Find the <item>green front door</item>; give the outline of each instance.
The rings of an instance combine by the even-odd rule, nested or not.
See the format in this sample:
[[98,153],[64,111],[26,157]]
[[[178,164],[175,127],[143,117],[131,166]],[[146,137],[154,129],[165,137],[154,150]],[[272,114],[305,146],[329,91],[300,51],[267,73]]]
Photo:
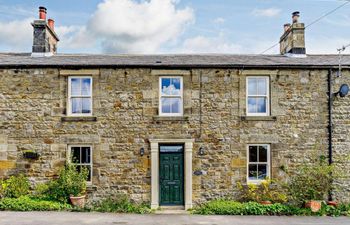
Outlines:
[[160,170],[159,174],[160,180],[160,205],[184,205],[184,184],[183,180],[184,174],[183,163],[184,159],[183,154],[183,145],[160,145]]

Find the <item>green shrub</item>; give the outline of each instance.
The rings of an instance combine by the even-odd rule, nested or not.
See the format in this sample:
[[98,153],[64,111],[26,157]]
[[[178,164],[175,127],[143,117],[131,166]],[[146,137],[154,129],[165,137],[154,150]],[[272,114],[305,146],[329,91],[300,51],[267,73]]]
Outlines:
[[298,167],[294,173],[290,177],[288,184],[288,190],[291,202],[296,205],[301,206],[305,202],[311,200],[325,200],[330,192],[334,189],[333,180],[339,176],[339,172],[335,169],[334,165],[329,165],[325,157],[313,157],[313,163],[304,163]]
[[20,174],[16,176],[11,176],[9,179],[1,181],[1,189],[0,194],[2,197],[13,198],[17,198],[21,196],[28,195],[30,186],[28,178],[23,175],[24,174]]
[[60,210],[64,210],[71,209],[71,205],[62,203],[42,200],[30,198],[29,196],[22,196],[18,198],[4,198],[0,200],[0,210],[4,210],[23,211],[47,211]]
[[310,209],[306,208],[299,208],[294,206],[282,204],[278,203],[269,205],[263,205],[256,202],[249,202],[243,203],[237,202],[230,200],[214,200],[203,204],[197,207],[192,212],[196,214],[209,215],[285,215],[314,216],[325,216],[323,215],[334,216],[349,215],[350,205],[341,205],[337,207],[329,206],[323,204],[321,209],[318,213],[313,213]]
[[86,182],[88,174],[88,170],[82,167],[79,173],[76,166],[72,164],[67,164],[60,172],[58,179],[52,181],[48,184],[48,188],[47,195],[51,197],[51,199],[56,200],[63,202],[67,202],[70,196],[77,196],[85,194],[86,190]]
[[33,197],[39,199],[50,199],[50,196],[48,195],[49,189],[49,185],[46,183],[38,183],[35,187],[35,188],[32,194]]
[[287,201],[287,196],[285,193],[285,189],[279,183],[275,181],[270,179],[266,179],[259,184],[253,184],[243,185],[239,182],[237,182],[237,186],[239,190],[239,194],[238,199],[242,202],[247,202],[252,201],[257,202],[266,201],[270,201],[274,203],[283,203]]
[[93,203],[88,209],[91,211],[106,212],[128,213],[135,213],[142,214],[148,213],[152,212],[148,205],[144,204],[138,204],[132,203],[126,195],[121,194],[116,196],[111,196],[98,202]]

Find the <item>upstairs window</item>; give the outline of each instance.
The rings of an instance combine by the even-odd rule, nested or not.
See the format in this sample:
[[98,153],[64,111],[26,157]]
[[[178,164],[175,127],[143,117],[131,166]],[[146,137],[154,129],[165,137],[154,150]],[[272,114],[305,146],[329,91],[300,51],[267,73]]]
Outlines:
[[162,116],[182,116],[183,114],[183,81],[182,77],[160,77],[159,79],[160,88],[160,92],[159,97],[160,95],[159,104],[159,115]]
[[87,116],[92,115],[92,77],[69,77],[68,84],[68,115],[75,116]]
[[248,172],[247,170],[248,178],[247,176],[248,183],[257,183],[261,181],[267,179],[265,178],[270,177],[270,146],[266,144],[261,144],[257,145],[248,145]]
[[269,77],[264,77],[261,76],[257,77],[247,77],[247,102],[246,100],[247,108],[247,115],[250,116],[268,116],[269,114],[269,81]]
[[77,166],[77,170],[79,171],[82,169],[80,168],[85,168],[89,171],[87,181],[90,182],[91,182],[92,172],[92,150],[91,146],[70,146],[70,158],[71,162]]

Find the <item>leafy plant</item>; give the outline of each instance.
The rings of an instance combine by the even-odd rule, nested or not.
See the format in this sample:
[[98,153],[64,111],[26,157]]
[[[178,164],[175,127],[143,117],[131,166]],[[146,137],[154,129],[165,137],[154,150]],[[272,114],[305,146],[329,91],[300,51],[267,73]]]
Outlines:
[[4,210],[25,211],[43,211],[62,210],[66,210],[71,209],[71,206],[68,204],[56,202],[30,198],[29,196],[22,196],[18,198],[4,198],[0,200],[0,210]]
[[314,158],[312,163],[304,163],[298,167],[294,173],[290,175],[290,178],[288,184],[288,190],[291,201],[295,204],[300,205],[307,201],[312,200],[325,200],[330,192],[334,189],[333,180],[339,176],[339,172],[334,165],[329,165],[324,156],[319,157],[315,159]]
[[285,189],[276,181],[270,179],[266,179],[259,184],[254,184],[250,183],[246,185],[243,185],[239,182],[237,182],[237,186],[240,192],[239,195],[239,200],[243,202],[247,202],[252,201],[257,202],[266,201],[270,201],[276,203],[283,203],[287,201],[287,196],[285,193]]
[[60,172],[58,179],[54,180],[49,183],[48,194],[52,199],[57,200],[63,202],[67,202],[70,196],[80,196],[86,193],[86,182],[88,175],[88,170],[85,168],[81,168],[79,172],[74,164],[67,164]]
[[40,183],[36,185],[34,190],[32,194],[35,198],[42,199],[50,199],[50,197],[48,195],[49,189],[49,185],[46,183]]
[[16,198],[26,195],[30,192],[29,191],[30,186],[28,178],[22,174],[17,175],[19,176],[12,176],[8,179],[7,180],[3,180],[0,182],[1,186],[0,196],[1,195],[3,196],[1,197]]
[[230,200],[221,199],[217,200],[210,201],[199,206],[193,209],[193,214],[212,215],[283,215],[316,216],[334,216],[349,215],[350,205],[341,205],[337,207],[329,206],[323,204],[321,210],[315,213],[309,209],[296,207],[294,206],[277,203],[270,205],[262,205],[256,202],[248,202],[242,203]]
[[136,204],[131,202],[129,198],[125,195],[121,194],[120,194],[113,196],[109,196],[109,197],[97,202],[93,203],[89,208],[90,211],[107,212],[129,213],[136,213],[140,214],[149,213],[152,211],[149,207],[148,204]]

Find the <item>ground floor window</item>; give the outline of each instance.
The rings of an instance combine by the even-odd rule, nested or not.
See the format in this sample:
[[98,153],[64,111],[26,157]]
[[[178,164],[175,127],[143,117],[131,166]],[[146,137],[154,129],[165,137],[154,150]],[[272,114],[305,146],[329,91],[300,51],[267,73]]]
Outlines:
[[88,169],[89,172],[87,181],[90,182],[91,182],[92,174],[92,147],[90,146],[70,146],[70,158],[71,162],[78,166],[77,167],[78,171],[80,171],[83,167]]
[[248,145],[248,150],[247,181],[250,182],[259,182],[265,179],[270,176],[270,146],[267,144],[252,144]]

